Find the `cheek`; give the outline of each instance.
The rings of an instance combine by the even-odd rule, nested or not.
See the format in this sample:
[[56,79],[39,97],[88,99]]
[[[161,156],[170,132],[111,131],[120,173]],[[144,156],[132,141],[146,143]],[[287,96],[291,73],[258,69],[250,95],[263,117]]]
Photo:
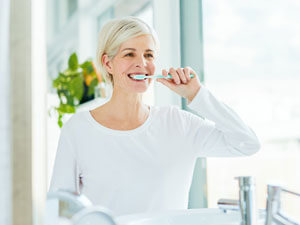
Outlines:
[[151,72],[151,74],[154,74],[156,67],[154,63],[150,63],[148,67]]
[[129,63],[124,60],[120,60],[114,65],[116,65],[115,68],[115,72],[120,73],[118,74],[122,73],[126,73],[129,69],[131,67],[130,63]]

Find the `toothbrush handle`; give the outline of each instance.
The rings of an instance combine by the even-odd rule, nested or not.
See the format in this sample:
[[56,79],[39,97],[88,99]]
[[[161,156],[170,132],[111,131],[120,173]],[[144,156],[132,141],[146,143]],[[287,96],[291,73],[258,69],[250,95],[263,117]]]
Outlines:
[[[172,79],[172,77],[169,73],[167,76],[168,77],[166,77],[162,75],[158,75],[154,77],[158,78],[161,78]],[[195,76],[192,74],[190,74],[190,77],[192,78]]]

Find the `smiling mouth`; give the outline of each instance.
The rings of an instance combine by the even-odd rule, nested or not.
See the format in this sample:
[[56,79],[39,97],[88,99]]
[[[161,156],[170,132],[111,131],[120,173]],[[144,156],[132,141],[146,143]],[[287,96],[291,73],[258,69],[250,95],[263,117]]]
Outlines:
[[[138,74],[129,74],[127,75],[131,80],[139,82],[140,81],[145,81],[146,79],[147,78],[141,79],[135,79],[130,76],[133,75],[138,75]],[[148,76],[148,74],[140,74],[139,75],[143,75]]]

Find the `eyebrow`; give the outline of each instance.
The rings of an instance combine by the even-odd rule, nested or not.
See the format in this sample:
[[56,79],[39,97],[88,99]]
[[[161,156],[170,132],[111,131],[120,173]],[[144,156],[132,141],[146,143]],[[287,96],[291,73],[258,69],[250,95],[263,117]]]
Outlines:
[[[128,50],[136,51],[136,49],[134,48],[126,48],[122,50],[122,52]],[[151,49],[147,49],[144,51],[149,52],[153,52],[153,50]]]

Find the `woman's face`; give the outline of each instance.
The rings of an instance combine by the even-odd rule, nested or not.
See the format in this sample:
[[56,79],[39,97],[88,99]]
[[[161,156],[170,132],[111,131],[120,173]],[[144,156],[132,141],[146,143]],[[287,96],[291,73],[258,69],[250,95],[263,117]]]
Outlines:
[[139,80],[135,80],[129,77],[129,75],[137,74],[152,75],[154,74],[155,68],[154,60],[156,56],[155,47],[155,43],[150,35],[140,35],[142,36],[135,37],[128,40],[121,45],[119,50],[117,54],[111,61],[106,64],[109,73],[113,74],[114,84],[114,88],[118,87],[122,87],[130,92],[145,92],[152,81],[152,79]]

